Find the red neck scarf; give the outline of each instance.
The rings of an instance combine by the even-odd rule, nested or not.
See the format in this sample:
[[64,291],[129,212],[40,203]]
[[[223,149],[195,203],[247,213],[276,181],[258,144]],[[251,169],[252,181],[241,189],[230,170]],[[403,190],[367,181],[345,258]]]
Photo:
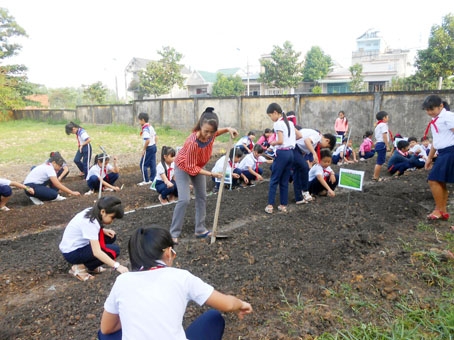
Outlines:
[[105,242],[105,237],[102,226],[100,229],[99,236],[99,241],[101,249],[110,257],[114,260],[117,256],[116,252],[111,249],[107,248]]
[[148,128],[149,124],[150,123],[145,123],[142,127],[141,129],[140,136],[144,135],[143,134],[144,129]]
[[405,157],[409,156],[408,155],[408,152],[402,152],[401,150],[397,150],[399,153],[400,154]]
[[326,182],[329,177],[331,173],[331,172],[327,170],[324,168],[323,169],[323,175]]
[[438,121],[439,116],[438,116],[434,118],[428,123],[428,124],[425,131],[424,136],[425,137],[427,137],[429,130],[431,125],[433,125],[436,132],[437,134],[438,132],[438,128],[436,124],[437,119]]
[[167,177],[170,181],[171,179],[171,171],[174,169],[170,167],[167,169]]

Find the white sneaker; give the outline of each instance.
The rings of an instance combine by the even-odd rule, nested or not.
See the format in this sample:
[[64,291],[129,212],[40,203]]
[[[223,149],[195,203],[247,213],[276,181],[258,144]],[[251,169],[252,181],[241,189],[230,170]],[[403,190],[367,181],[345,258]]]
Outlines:
[[104,190],[102,191],[107,192],[113,192],[114,190],[110,188],[106,188],[108,187],[102,189]]
[[57,197],[52,201],[59,201],[66,200],[66,197],[60,196],[62,195],[57,195]]
[[303,199],[308,202],[312,201],[313,199],[309,192],[307,191],[302,193],[303,195]]
[[93,190],[90,190],[83,195],[87,196],[91,195],[95,192]]
[[10,211],[10,209],[8,207],[4,206],[0,208],[0,211]]
[[360,161],[365,161],[367,159],[363,158],[360,158]]
[[148,181],[150,182],[146,182],[144,181],[142,182],[141,182],[137,184],[138,186],[151,185],[152,182]]
[[30,200],[34,203],[33,204],[37,205],[41,205],[44,204],[41,200],[35,197],[30,196],[30,198],[29,196]]

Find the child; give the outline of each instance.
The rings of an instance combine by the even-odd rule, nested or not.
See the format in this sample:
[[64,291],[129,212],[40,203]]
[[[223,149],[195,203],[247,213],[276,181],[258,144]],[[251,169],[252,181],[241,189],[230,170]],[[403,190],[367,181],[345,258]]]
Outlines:
[[[89,196],[99,189],[101,183],[103,191],[120,191],[120,188],[117,186],[113,186],[119,177],[119,168],[117,164],[117,159],[114,155],[113,160],[113,166],[109,163],[110,159],[109,155],[101,154],[96,155],[94,160],[95,164],[91,167],[86,178],[87,184],[90,190],[84,194]],[[103,164],[104,159],[104,168],[102,168]]]
[[430,139],[426,136],[423,136],[421,139],[421,145],[425,151],[427,156],[428,156],[430,151],[431,147]]
[[278,206],[278,210],[287,213],[288,195],[288,187],[291,170],[293,163],[293,148],[294,150],[296,140],[295,127],[293,123],[288,121],[286,116],[283,112],[281,107],[276,103],[271,103],[268,107],[266,112],[270,119],[274,122],[273,127],[276,134],[276,140],[270,143],[271,146],[275,146],[275,154],[276,156],[273,165],[269,187],[268,200],[268,204],[265,209],[265,212],[270,214],[273,213],[273,204],[274,206],[277,187],[279,186],[280,205]]
[[106,270],[102,265],[104,264],[121,273],[128,272],[128,268],[115,261],[120,252],[120,247],[114,244],[116,237],[115,231],[103,227],[111,224],[115,218],[122,218],[124,214],[124,209],[119,198],[112,196],[106,196],[100,198],[92,208],[86,209],[79,213],[69,222],[64,231],[62,239],[58,247],[66,261],[73,265],[69,273],[73,276],[82,281],[86,281],[94,278],[88,271],[95,273],[100,273]]
[[269,137],[270,139],[270,137],[273,133],[271,129],[267,128],[264,131],[264,132],[261,137],[258,138],[257,144],[261,145],[265,152],[267,150],[270,145]]
[[[28,190],[25,193],[35,205],[43,204],[43,201],[58,201],[66,199],[66,198],[58,194],[58,191],[61,190],[71,195],[80,196],[79,192],[71,190],[58,181],[56,173],[60,170],[65,161],[59,154],[54,154],[47,162],[33,168],[24,181],[25,186],[33,188],[33,193]],[[47,186],[52,183],[52,187]]]
[[427,157],[427,155],[424,148],[417,142],[417,138],[412,136],[408,138],[409,146],[409,150],[408,152],[411,157],[410,158],[410,163],[411,161],[413,167],[415,167],[419,169],[424,167]]
[[11,210],[6,206],[7,201],[8,202],[12,195],[12,191],[11,186],[12,186],[23,189],[30,194],[34,195],[34,189],[23,184],[18,182],[12,181],[9,180],[4,178],[0,178],[0,211],[7,211]]
[[138,120],[141,126],[141,130],[140,135],[142,139],[143,148],[141,154],[140,167],[142,175],[143,181],[137,184],[140,186],[146,185],[152,183],[156,175],[156,166],[157,138],[156,133],[153,127],[148,123],[149,119],[149,114],[141,112],[138,116]]
[[[228,162],[226,170],[226,177],[231,178],[232,187],[238,187],[240,177],[245,176],[241,174],[241,170],[238,168],[238,164],[243,155],[241,149],[235,147],[230,149]],[[214,166],[211,171],[215,173],[222,173],[224,165],[225,159],[225,155],[216,161]],[[214,193],[218,192],[221,180],[221,179],[212,177],[213,182],[214,181],[215,185],[213,189]],[[257,144],[253,147],[255,147],[260,144]]]
[[288,121],[291,121],[296,127],[297,123],[296,116],[294,111],[290,111],[286,113],[286,114]]
[[308,177],[310,166],[312,166],[312,161],[317,164],[319,161],[319,157],[320,149],[325,148],[333,149],[336,144],[336,138],[334,135],[327,133],[322,135],[321,133],[313,129],[304,129],[297,125],[297,128],[301,137],[296,140],[296,144],[294,152],[293,175],[293,181],[296,204],[304,204],[312,201],[312,196],[310,195],[308,186],[309,184]]
[[249,131],[247,135],[247,136],[242,137],[236,144],[235,146],[241,150],[243,154],[246,154],[251,153],[254,146],[255,134],[253,131]]
[[312,167],[309,172],[309,192],[315,195],[335,197],[334,191],[338,184],[339,179],[338,175],[334,173],[330,166],[332,159],[331,153],[329,149],[322,149],[320,152],[320,162]]
[[[446,110],[445,105],[438,95],[430,95],[424,101],[422,107],[431,118],[427,128],[431,130],[433,141],[432,146],[424,167],[428,170],[432,168],[428,176],[428,181],[435,203],[435,207],[431,214],[426,217],[430,220],[449,220],[449,215],[447,208],[449,193],[447,187],[447,183],[454,183],[454,114]],[[432,163],[436,151],[438,152],[437,161]]]
[[238,166],[239,173],[241,174],[241,177],[246,185],[253,185],[253,180],[262,181],[263,179],[262,175],[264,170],[260,167],[260,164],[265,162],[270,164],[273,163],[273,160],[268,160],[262,156],[264,151],[260,144],[256,144],[253,149],[253,152],[245,156],[241,161]]
[[393,153],[388,162],[388,171],[391,175],[400,176],[408,169],[412,168],[409,157],[408,153],[409,147],[409,142],[405,140],[400,140],[397,144],[396,150]]
[[[61,182],[67,177],[70,171],[69,172],[69,168],[66,162],[64,162],[60,170],[56,173],[57,175],[57,179]],[[59,152],[57,151],[55,152],[51,152],[49,157],[51,157],[56,154],[60,155],[61,156]]]
[[339,111],[338,116],[335,121],[334,130],[335,130],[337,135],[339,135],[343,136],[347,134],[348,130],[348,121],[345,115],[344,111]]
[[350,164],[359,161],[356,159],[356,155],[352,147],[352,142],[351,138],[348,142],[346,137],[344,137],[342,143],[343,141],[342,145],[338,146],[332,156],[332,163],[335,164]]
[[382,166],[386,160],[386,152],[390,149],[390,145],[392,145],[392,140],[388,129],[388,125],[389,117],[388,113],[384,111],[381,111],[376,114],[377,121],[374,134],[376,142],[375,146],[375,150],[377,154],[377,158],[373,176],[372,181],[376,182],[384,180],[380,177],[380,173]]
[[159,194],[158,198],[161,204],[166,204],[170,202],[174,202],[178,196],[178,192],[175,180],[175,165],[174,161],[176,154],[176,150],[169,146],[163,146],[161,150],[161,162],[157,165],[156,170],[157,175],[156,180],[156,190]]
[[360,146],[359,151],[359,153],[360,161],[364,161],[369,158],[371,158],[375,155],[375,151],[373,142],[371,138],[373,134],[373,132],[369,130],[368,129],[363,137],[363,141]]
[[75,156],[74,161],[76,165],[80,171],[80,176],[86,178],[90,166],[92,151],[91,143],[91,139],[86,130],[77,124],[71,122],[65,125],[65,131],[67,135],[75,134],[77,139],[78,145],[78,149]]

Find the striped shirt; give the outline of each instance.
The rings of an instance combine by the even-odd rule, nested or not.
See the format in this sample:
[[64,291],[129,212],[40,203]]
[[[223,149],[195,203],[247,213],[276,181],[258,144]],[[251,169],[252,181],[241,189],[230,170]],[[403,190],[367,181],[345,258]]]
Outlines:
[[175,159],[175,165],[192,176],[196,176],[200,171],[209,161],[212,153],[213,145],[215,140],[214,136],[210,138],[207,142],[202,142],[197,139],[197,132],[193,132],[186,140],[183,146],[179,151]]

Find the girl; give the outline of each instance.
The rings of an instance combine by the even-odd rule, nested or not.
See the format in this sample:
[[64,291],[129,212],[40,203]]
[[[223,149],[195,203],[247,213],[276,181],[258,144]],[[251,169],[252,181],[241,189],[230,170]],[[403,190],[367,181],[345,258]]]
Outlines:
[[268,160],[262,156],[264,151],[260,144],[256,144],[253,149],[252,153],[245,156],[238,166],[238,170],[241,177],[246,185],[253,185],[253,181],[263,181],[263,170],[260,166],[261,163],[273,163],[273,160]]
[[[433,140],[431,148],[425,164],[427,170],[432,168],[428,176],[428,181],[435,203],[435,207],[431,214],[426,217],[430,220],[445,220],[449,219],[449,214],[447,210],[448,196],[447,183],[454,183],[454,114],[445,109],[445,105],[439,96],[435,95],[430,95],[424,101],[422,107],[431,118],[426,130],[431,130]],[[438,154],[437,161],[432,164],[436,151]]]
[[350,164],[356,162],[358,162],[357,158],[352,146],[353,144],[351,139],[350,138],[347,142],[347,137],[343,137],[342,144],[336,148],[332,155],[332,163],[341,165],[344,164]]
[[320,152],[320,162],[312,167],[309,172],[309,189],[310,193],[315,195],[335,197],[334,191],[337,186],[338,182],[338,175],[334,173],[330,166],[332,160],[332,156],[330,150],[326,149],[322,149]]
[[78,149],[75,156],[74,161],[76,165],[80,171],[80,176],[83,176],[83,178],[86,178],[90,164],[91,160],[92,149],[90,144],[91,140],[87,132],[80,125],[71,122],[65,125],[65,131],[67,135],[75,134],[77,139],[78,145]]
[[196,207],[195,222],[195,234],[197,238],[205,238],[211,236],[211,232],[207,230],[205,225],[206,209],[206,177],[212,177],[221,178],[224,174],[211,172],[203,168],[209,160],[211,156],[214,142],[216,137],[225,133],[230,133],[232,139],[239,134],[234,128],[218,128],[219,122],[217,115],[212,107],[207,107],[194,127],[192,133],[186,140],[182,148],[178,153],[175,159],[175,178],[178,189],[179,198],[174,210],[170,231],[174,242],[178,244],[178,238],[182,230],[186,209],[190,201],[190,184],[192,183],[195,194],[195,203]]
[[360,161],[364,161],[369,158],[372,158],[375,154],[374,144],[371,138],[373,134],[373,132],[369,130],[368,129],[363,137],[363,141],[360,146],[359,151],[359,153]]
[[[113,166],[109,163],[110,159],[109,155],[101,154],[96,155],[94,160],[95,164],[91,167],[86,178],[87,184],[90,190],[84,194],[89,196],[99,189],[101,181],[102,191],[117,191],[115,192],[122,190],[117,186],[113,186],[119,177],[119,168],[117,164],[117,159],[114,155],[113,162]],[[103,166],[103,159],[104,161],[104,169]]]
[[348,121],[345,115],[344,111],[339,111],[338,116],[335,121],[334,130],[335,130],[337,135],[339,135],[343,136],[347,134],[348,130]]
[[24,184],[6,179],[4,178],[0,178],[0,211],[7,211],[11,210],[7,207],[6,208],[6,203],[8,202],[12,195],[12,191],[11,186],[12,186],[23,189],[30,194],[34,195],[34,191],[33,188],[24,185]]
[[119,198],[112,196],[106,196],[100,198],[96,204],[91,208],[86,209],[76,215],[69,223],[65,229],[59,248],[66,260],[73,265],[69,273],[73,276],[82,281],[86,281],[94,278],[88,271],[95,273],[100,273],[106,270],[102,265],[102,263],[121,273],[126,273],[128,269],[115,260],[120,253],[120,249],[118,245],[113,244],[116,238],[116,233],[110,229],[104,228],[105,225],[110,225],[115,218],[122,218],[124,214],[124,210]]
[[257,144],[261,145],[264,150],[265,152],[270,145],[270,141],[269,140],[270,136],[274,133],[268,128],[267,127],[264,131],[264,133],[259,138],[257,142]]
[[174,175],[175,171],[175,165],[174,161],[176,153],[173,147],[163,146],[161,152],[161,162],[157,165],[156,169],[157,177],[155,185],[156,190],[159,194],[158,198],[161,204],[166,204],[170,202],[174,202],[176,197],[178,197],[178,192],[176,184]]
[[[66,199],[66,198],[58,194],[59,189],[60,190],[74,196],[80,196],[79,192],[71,190],[62,184],[57,178],[57,173],[65,162],[59,153],[54,153],[47,162],[33,168],[27,176],[24,181],[25,186],[33,188],[33,192],[26,190],[25,193],[35,205],[43,204],[43,201],[58,201]],[[47,186],[51,184],[51,187]]]
[[386,154],[392,146],[392,141],[391,134],[388,127],[389,116],[387,112],[383,111],[379,111],[376,115],[377,120],[376,125],[374,132],[376,143],[375,149],[377,154],[377,158],[373,176],[372,181],[375,182],[384,181],[380,176],[381,169],[386,160]]
[[[241,175],[241,170],[237,167],[243,155],[243,153],[240,148],[234,147],[229,152],[229,157],[228,162],[225,173],[225,184],[231,184],[231,187],[234,188],[238,187],[239,183],[240,177],[245,177]],[[211,171],[218,173],[223,173],[225,158],[226,156],[224,155],[217,160],[214,166]],[[215,184],[213,191],[214,193],[218,192],[221,180],[217,178],[212,178]],[[255,148],[258,144],[253,147]]]
[[293,162],[293,150],[296,142],[295,127],[292,123],[288,121],[287,117],[283,112],[281,107],[276,103],[272,103],[268,107],[266,112],[270,119],[274,122],[273,127],[276,134],[276,140],[270,143],[271,146],[275,146],[275,157],[269,186],[268,203],[265,209],[265,213],[273,213],[273,206],[275,202],[277,187],[279,184],[280,204],[277,209],[283,212],[287,212],[288,196],[288,185],[290,176],[290,172]]
[[184,330],[182,324],[187,303],[191,300],[200,305],[205,304],[222,312],[235,312],[241,320],[245,315],[253,312],[251,305],[231,295],[226,295],[217,291],[210,285],[206,283],[186,270],[172,267],[176,254],[174,248],[175,244],[169,232],[165,229],[155,226],[145,228],[139,228],[131,236],[128,248],[131,262],[132,272],[119,276],[114,284],[110,293],[105,302],[98,337],[102,340],[139,339],[189,339],[193,340],[208,339],[218,340],[222,339],[225,325],[225,320],[217,310],[210,310],[204,313]]

